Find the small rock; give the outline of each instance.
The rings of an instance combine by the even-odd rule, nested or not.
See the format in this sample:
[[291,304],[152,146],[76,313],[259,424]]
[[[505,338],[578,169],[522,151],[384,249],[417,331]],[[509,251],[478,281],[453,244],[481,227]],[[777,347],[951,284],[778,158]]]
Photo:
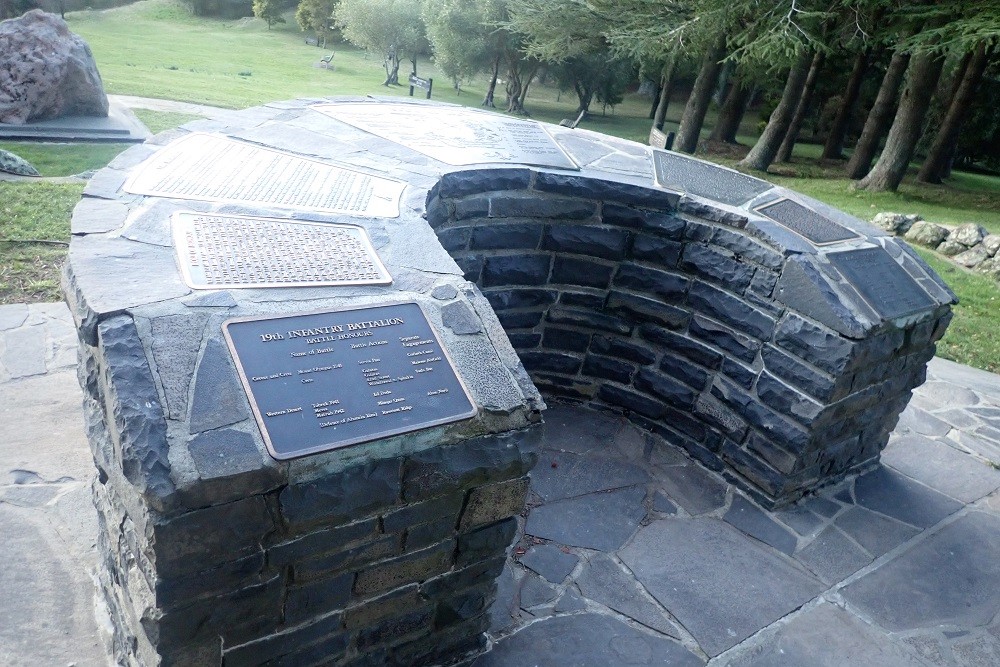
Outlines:
[[976,272],[981,273],[990,277],[1000,280],[1000,258],[996,257],[985,260],[975,268]]
[[982,244],[990,257],[995,256],[1000,249],[1000,234],[989,234],[983,239]]
[[978,244],[955,256],[953,260],[957,263],[968,268],[973,268],[986,260],[990,258],[989,254],[982,244]]
[[29,163],[15,154],[0,148],[0,171],[25,176],[40,176],[40,173]]
[[886,231],[896,234],[905,234],[912,227],[914,223],[920,221],[920,216],[913,214],[904,214],[889,212],[883,212],[878,214],[871,220],[872,224]]
[[945,228],[936,224],[924,221],[917,221],[911,227],[904,237],[907,241],[927,247],[935,248],[947,238],[949,231]]
[[954,256],[964,252],[964,251],[968,249],[965,245],[957,241],[952,240],[949,238],[936,247],[936,251],[941,254],[947,256]]
[[970,248],[978,244],[987,236],[988,232],[982,226],[972,223],[967,223],[958,226],[950,233],[947,239],[949,241],[956,242]]

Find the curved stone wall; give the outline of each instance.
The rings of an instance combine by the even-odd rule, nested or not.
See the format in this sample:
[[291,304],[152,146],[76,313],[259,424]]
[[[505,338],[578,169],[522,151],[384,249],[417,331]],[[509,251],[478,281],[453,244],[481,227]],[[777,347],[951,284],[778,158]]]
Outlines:
[[[632,420],[678,444],[706,466],[721,471],[768,506],[784,504],[819,486],[875,463],[913,389],[924,381],[924,368],[950,319],[949,295],[936,284],[943,302],[903,319],[864,318],[863,298],[853,304],[829,278],[834,267],[816,255],[783,248],[767,235],[766,219],[672,193],[595,179],[524,169],[460,171],[445,175],[428,196],[428,219],[443,245],[489,300],[530,375],[543,394],[596,403],[628,412]],[[886,245],[902,256],[906,247]],[[767,206],[762,197],[753,208]]]

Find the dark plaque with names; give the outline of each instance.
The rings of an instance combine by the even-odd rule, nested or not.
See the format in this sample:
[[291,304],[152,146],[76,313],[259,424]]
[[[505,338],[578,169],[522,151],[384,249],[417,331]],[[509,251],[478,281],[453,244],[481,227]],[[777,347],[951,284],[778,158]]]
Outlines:
[[884,317],[893,318],[934,307],[935,302],[896,261],[880,248],[865,248],[856,250],[828,254],[827,258],[847,279],[858,291],[869,305]]
[[268,450],[275,459],[285,460],[474,417],[477,410],[438,337],[418,304],[409,303],[266,318],[241,318],[225,321],[223,330]]
[[815,245],[823,245],[858,238],[858,234],[811,209],[795,201],[788,199],[779,199],[778,201],[758,207],[756,211],[809,240]]

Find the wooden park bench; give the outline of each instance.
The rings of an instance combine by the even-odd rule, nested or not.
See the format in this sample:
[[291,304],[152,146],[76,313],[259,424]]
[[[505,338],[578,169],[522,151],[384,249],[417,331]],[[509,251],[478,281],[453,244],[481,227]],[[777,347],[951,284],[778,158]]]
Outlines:
[[332,61],[336,53],[330,53],[330,54],[320,59],[320,63],[321,67],[329,69],[332,65]]

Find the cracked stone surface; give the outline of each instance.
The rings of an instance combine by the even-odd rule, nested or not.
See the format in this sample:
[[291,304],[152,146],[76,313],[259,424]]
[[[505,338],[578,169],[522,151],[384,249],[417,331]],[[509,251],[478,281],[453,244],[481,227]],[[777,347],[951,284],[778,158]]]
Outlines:
[[[769,512],[665,442],[641,432],[620,416],[557,403],[548,410],[529,510],[498,584],[497,602],[490,608],[492,651],[476,660],[475,667],[595,665],[706,665],[710,667],[874,665],[991,666],[1000,664],[1000,469],[1000,385],[1000,377],[937,359],[930,364],[928,388],[918,388],[876,471],[844,481],[777,512]],[[83,667],[108,664],[90,575],[97,565],[96,518],[88,497],[94,468],[81,426],[80,393],[75,375],[75,333],[62,304],[0,306],[0,528],[7,537],[0,546],[0,665],[74,664]],[[31,374],[14,376],[6,362],[12,357]]]

